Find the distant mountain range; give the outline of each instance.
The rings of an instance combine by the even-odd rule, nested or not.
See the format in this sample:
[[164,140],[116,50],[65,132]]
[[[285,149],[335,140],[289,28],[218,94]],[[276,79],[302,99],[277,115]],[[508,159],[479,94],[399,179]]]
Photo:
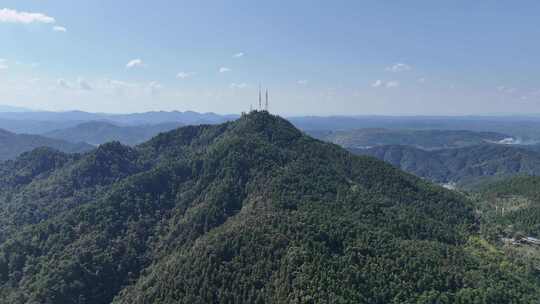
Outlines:
[[317,138],[337,144],[347,148],[370,148],[375,146],[390,145],[406,145],[428,150],[452,148],[456,148],[487,143],[511,143],[517,140],[508,135],[492,132],[477,132],[465,130],[411,130],[371,128],[369,129],[364,129],[341,131],[308,131],[307,133]]
[[0,105],[0,112],[31,112],[32,110],[27,108],[14,106],[4,105]]
[[496,132],[513,136],[526,144],[540,141],[540,116],[330,116],[326,117],[312,116],[307,116],[303,117],[293,117],[289,118],[292,123],[299,128],[305,130],[317,131],[338,130],[349,130],[371,128],[400,129],[429,130],[467,130],[481,132]]
[[[466,130],[480,132],[495,132],[511,136],[525,143],[536,142],[540,141],[540,116],[404,116],[296,116],[288,118],[296,127],[305,131],[342,131],[371,128],[429,130]],[[236,119],[241,115],[236,114],[224,115],[213,113],[199,113],[192,111],[181,112],[177,111],[158,111],[141,113],[123,114],[92,113],[81,111],[52,112],[48,111],[24,111],[20,109],[16,111],[8,106],[5,111],[0,110],[0,127],[15,133],[41,134],[60,129],[72,127],[82,123],[93,121],[106,121],[120,126],[129,125],[144,125],[176,122],[186,125],[209,124],[216,124]]]
[[375,147],[368,149],[348,149],[356,154],[372,156],[385,161],[410,173],[437,183],[455,183],[459,186],[470,186],[486,179],[495,179],[517,175],[540,175],[540,153],[519,147],[501,145],[486,144],[461,148],[428,151],[409,146],[392,145]]
[[0,127],[15,133],[42,134],[62,129],[71,128],[83,123],[100,121],[110,123],[121,126],[153,125],[167,123],[176,123],[184,125],[216,124],[235,119],[240,115],[220,115],[213,113],[199,113],[191,111],[181,112],[176,111],[168,112],[164,111],[126,114],[117,114],[91,113],[80,111],[58,112],[35,111],[33,112],[0,112]]
[[97,145],[113,141],[118,141],[124,144],[131,145],[135,145],[148,140],[157,134],[177,128],[184,124],[177,122],[163,123],[151,125],[123,126],[119,126],[108,122],[98,121],[94,121],[80,124],[70,128],[56,130],[43,134],[48,137],[72,142],[83,141],[90,144]]
[[37,135],[16,134],[0,129],[0,160],[12,159],[23,153],[39,147],[49,147],[60,151],[73,153],[78,152],[84,152],[93,148],[92,146],[86,143],[74,143],[62,140],[49,138]]

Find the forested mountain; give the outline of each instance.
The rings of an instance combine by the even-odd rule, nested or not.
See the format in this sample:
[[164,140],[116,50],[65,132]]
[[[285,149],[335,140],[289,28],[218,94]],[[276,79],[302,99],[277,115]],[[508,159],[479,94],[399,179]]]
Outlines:
[[479,182],[484,179],[494,179],[523,174],[532,175],[540,175],[540,153],[519,147],[489,144],[453,149],[446,149],[434,151],[428,151],[408,146],[395,145],[375,147],[368,149],[349,149],[356,154],[372,156],[390,163],[408,172],[437,183],[455,183],[462,185]]
[[135,145],[148,140],[157,134],[177,128],[183,124],[174,122],[151,125],[123,126],[119,126],[108,122],[98,121],[94,121],[81,124],[71,128],[56,130],[51,132],[45,133],[45,136],[72,142],[83,141],[95,145],[113,141],[118,141],[124,144],[131,145]]
[[0,129],[0,161],[14,158],[21,154],[21,153],[29,151],[39,147],[50,147],[61,151],[70,152],[83,152],[92,149],[92,146],[82,142],[74,143],[68,142],[63,140],[53,139],[37,135],[16,134]]
[[5,303],[393,303],[534,303],[540,301],[540,281],[534,270],[507,258],[478,236],[476,217],[470,202],[461,195],[430,184],[371,157],[355,156],[340,147],[310,138],[282,119],[264,112],[253,112],[235,121],[217,125],[188,126],[162,134],[134,148],[115,143],[106,144],[86,154],[73,156],[44,149],[25,154],[16,160],[1,164],[0,205],[3,231],[0,246],[0,299]]
[[451,148],[456,148],[487,143],[497,143],[503,141],[515,140],[511,136],[493,132],[478,132],[463,130],[419,130],[370,128],[344,131],[308,131],[308,134],[320,139],[338,144],[346,148],[368,148],[376,146],[389,145],[406,145],[428,150]]

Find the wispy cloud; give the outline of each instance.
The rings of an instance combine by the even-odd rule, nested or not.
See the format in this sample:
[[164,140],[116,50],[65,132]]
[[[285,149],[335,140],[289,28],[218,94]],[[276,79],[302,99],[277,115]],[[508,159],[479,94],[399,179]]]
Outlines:
[[381,80],[376,80],[371,86],[376,88],[381,86],[383,85],[383,81]]
[[58,87],[65,89],[70,89],[73,87],[64,79],[61,78],[56,80],[58,81],[56,82]]
[[221,67],[219,70],[220,73],[224,73],[232,71],[230,70],[232,69],[225,67]]
[[235,58],[240,58],[245,56],[245,53],[241,52],[237,53],[232,56]]
[[302,80],[298,80],[297,83],[299,85],[307,85],[309,81],[304,79]]
[[104,82],[104,88],[112,89],[127,88],[131,87],[135,87],[135,84],[129,83],[124,81],[111,79],[105,79]]
[[401,84],[397,81],[388,81],[385,86],[388,88],[393,88],[401,86],[399,85]]
[[498,88],[497,86],[497,91],[498,91],[505,94],[512,94],[516,92],[517,90],[514,88],[513,87],[499,86]]
[[231,83],[230,88],[233,89],[243,89],[249,86],[245,83]]
[[84,79],[80,77],[79,77],[78,81],[78,85],[79,89],[89,91],[93,90],[93,88],[91,84]]
[[177,79],[186,79],[191,77],[192,75],[192,73],[186,72],[179,72],[176,76]]
[[426,81],[426,79],[424,78],[419,78],[418,81],[420,83],[425,83]]
[[56,22],[55,18],[45,15],[47,14],[40,13],[20,12],[16,10],[5,8],[0,9],[0,22],[11,23],[20,23],[24,24],[35,23],[45,23],[50,24]]
[[0,58],[0,70],[3,70],[8,69],[7,60],[5,59]]
[[53,31],[58,32],[67,32],[67,29],[65,27],[61,26],[54,26],[53,29]]
[[409,65],[404,63],[397,63],[393,65],[386,68],[387,71],[394,72],[402,72],[407,71],[412,69],[413,68]]
[[163,87],[163,85],[156,81],[153,81],[148,84],[148,89],[151,95],[158,95]]
[[140,59],[133,59],[126,64],[126,68],[130,69],[133,68],[140,67],[144,67],[146,66],[144,62]]
[[375,88],[384,87],[389,88],[393,88],[401,86],[399,85],[401,84],[397,81],[393,80],[388,81],[376,80],[371,86]]

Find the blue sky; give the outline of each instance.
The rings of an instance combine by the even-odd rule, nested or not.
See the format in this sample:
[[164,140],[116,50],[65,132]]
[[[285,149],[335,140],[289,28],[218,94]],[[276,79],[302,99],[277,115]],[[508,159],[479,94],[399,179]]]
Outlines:
[[286,115],[311,114],[392,114],[397,115],[448,114],[540,113],[540,1],[310,1],[138,1],[66,1],[0,1],[0,103],[49,110],[81,110],[103,112],[136,112],[152,110],[188,110],[236,113],[247,109],[256,101],[258,82],[270,89],[271,111]]

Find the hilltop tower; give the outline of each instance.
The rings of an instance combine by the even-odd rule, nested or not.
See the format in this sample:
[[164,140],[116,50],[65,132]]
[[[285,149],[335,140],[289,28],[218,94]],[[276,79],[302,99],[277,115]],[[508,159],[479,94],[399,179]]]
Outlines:
[[257,109],[262,110],[262,96],[261,85],[259,84],[259,108]]
[[269,107],[269,100],[268,89],[266,89],[265,96],[265,111],[268,111]]

